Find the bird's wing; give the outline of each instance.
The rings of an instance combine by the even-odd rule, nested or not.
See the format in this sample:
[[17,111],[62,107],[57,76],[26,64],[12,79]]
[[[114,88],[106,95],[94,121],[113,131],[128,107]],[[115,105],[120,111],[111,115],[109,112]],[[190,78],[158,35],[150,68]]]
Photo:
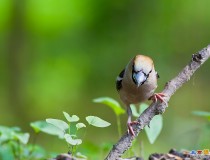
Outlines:
[[118,76],[116,80],[116,89],[119,91],[122,87],[122,81],[124,76],[125,70],[126,69],[123,69]]
[[161,77],[159,75],[157,71],[156,74],[157,79]]

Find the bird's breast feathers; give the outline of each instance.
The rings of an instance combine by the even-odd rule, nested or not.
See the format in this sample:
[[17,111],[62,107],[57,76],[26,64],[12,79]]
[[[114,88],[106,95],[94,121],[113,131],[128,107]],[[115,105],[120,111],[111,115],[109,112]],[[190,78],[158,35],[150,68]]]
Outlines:
[[142,102],[148,99],[153,95],[155,90],[157,86],[157,83],[150,84],[149,82],[146,82],[142,85],[138,87],[135,85],[126,84],[126,83],[124,80],[122,83],[122,89],[119,90],[119,93],[122,100],[123,101],[126,103],[134,104]]

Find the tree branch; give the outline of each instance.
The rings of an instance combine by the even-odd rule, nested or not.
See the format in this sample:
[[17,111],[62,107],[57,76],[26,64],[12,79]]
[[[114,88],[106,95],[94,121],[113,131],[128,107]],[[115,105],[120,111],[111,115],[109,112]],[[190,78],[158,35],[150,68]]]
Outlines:
[[[136,125],[132,125],[135,132],[136,137],[132,137],[130,134],[126,133],[122,136],[118,142],[114,145],[112,149],[109,153],[105,160],[120,160],[123,153],[129,149],[132,144],[132,142],[138,135],[143,129],[145,126],[149,124],[152,118],[156,115],[164,113],[165,109],[167,108],[167,104],[163,102],[157,101],[159,102],[153,103],[136,119],[140,123]],[[189,64],[173,79],[166,83],[164,90],[163,89],[162,93],[166,94],[165,101],[168,102],[173,94],[185,83],[190,80],[191,77],[194,73],[210,56],[210,45],[208,45],[208,46],[197,53],[192,55],[192,58]]]

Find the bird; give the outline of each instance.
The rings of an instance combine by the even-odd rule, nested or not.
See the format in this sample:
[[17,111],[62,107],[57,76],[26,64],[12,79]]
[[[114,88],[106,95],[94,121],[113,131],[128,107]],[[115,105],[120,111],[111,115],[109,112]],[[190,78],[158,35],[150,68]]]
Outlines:
[[141,103],[147,100],[151,100],[155,101],[160,100],[161,102],[165,102],[164,99],[165,94],[161,93],[155,93],[155,89],[157,88],[157,80],[159,76],[155,69],[153,61],[150,57],[143,55],[136,55],[135,57],[131,59],[124,69],[121,71],[116,80],[116,88],[119,94],[121,101],[123,102],[127,109],[128,118],[127,121],[128,133],[129,133],[133,136],[135,136],[135,134],[132,127],[133,124],[137,124],[140,122],[136,121],[131,121],[132,115],[132,111],[130,107],[131,104],[136,104]]

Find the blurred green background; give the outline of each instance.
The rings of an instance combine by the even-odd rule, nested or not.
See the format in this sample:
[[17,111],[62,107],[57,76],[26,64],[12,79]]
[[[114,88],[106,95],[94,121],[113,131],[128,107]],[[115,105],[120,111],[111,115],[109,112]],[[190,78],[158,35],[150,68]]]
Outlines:
[[[147,1],[143,0],[85,0],[81,1],[67,0],[0,0],[0,71],[1,75],[0,82],[0,124],[10,126],[20,126],[23,130],[33,132],[28,123],[49,118],[63,118],[62,111],[66,111],[70,114],[76,114],[83,119],[88,115],[96,115],[112,123],[110,127],[104,129],[92,128],[88,130],[86,141],[98,145],[104,142],[116,142],[118,138],[115,116],[110,109],[102,105],[93,103],[92,99],[103,96],[108,96],[120,100],[114,86],[116,77],[129,60],[136,54],[144,54],[154,58],[156,69],[160,75],[158,91],[162,90],[166,82],[175,76],[189,61],[192,55],[210,43],[210,0],[162,0],[158,1],[154,0]],[[185,149],[199,149],[210,148],[210,144],[203,146],[199,141],[203,138],[199,129],[205,122],[190,113],[194,110],[210,111],[209,96],[209,89],[210,76],[209,71],[210,61],[207,61],[201,69],[192,77],[191,81],[182,87],[172,98],[164,115],[164,124],[162,133],[153,145],[149,144],[144,133],[140,135],[138,142],[143,141],[144,145],[145,155],[156,152],[167,152],[170,148]],[[66,152],[66,145],[53,136],[39,135],[38,143],[53,152]],[[122,121],[123,131],[125,131],[127,115],[122,115]]]

